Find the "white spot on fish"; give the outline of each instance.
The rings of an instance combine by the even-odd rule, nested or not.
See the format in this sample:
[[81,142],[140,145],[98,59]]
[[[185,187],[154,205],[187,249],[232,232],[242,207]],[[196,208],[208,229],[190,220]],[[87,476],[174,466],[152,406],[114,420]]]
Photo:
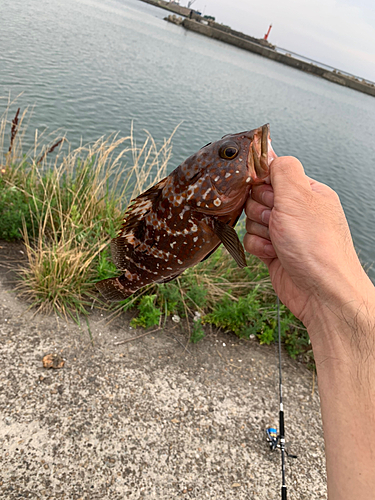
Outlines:
[[205,192],[202,197],[204,199],[206,199],[207,196],[211,190],[211,188],[212,187],[208,188]]
[[197,236],[192,239],[194,240],[192,241],[197,242],[198,238]]
[[218,198],[216,198],[213,202],[215,206],[219,207],[221,204],[222,203],[220,199]]
[[235,170],[237,171],[234,173],[238,174],[239,172],[239,170]]
[[168,270],[174,270],[170,267],[165,268]]
[[198,186],[196,185],[198,184],[193,184],[195,185],[190,186],[187,191],[187,201],[188,201],[193,197],[194,193]]
[[216,176],[218,177],[215,177],[214,181],[217,182],[219,180],[220,176]]
[[201,202],[199,200],[197,203],[198,208],[201,204]]
[[252,180],[251,177],[249,177],[246,179],[246,183],[252,182],[250,181]]
[[[164,231],[169,235],[171,235],[175,237],[178,237],[184,234],[188,234],[183,231],[173,230],[168,224],[165,220],[161,220],[160,223],[160,229]],[[156,237],[157,241],[159,241],[158,237]],[[174,224],[174,228],[176,225],[177,224]]]
[[181,260],[177,259],[178,264],[182,265],[183,263]]
[[176,243],[176,241],[170,243],[170,246],[173,250],[173,247]]
[[[183,219],[184,213],[190,210],[190,207],[186,206],[184,206],[180,214],[180,218]],[[179,234],[181,234],[180,232]]]
[[193,232],[197,232],[198,230],[198,226],[194,223],[191,228],[192,233]]
[[231,175],[232,174],[228,172],[225,174],[225,178],[229,178]]

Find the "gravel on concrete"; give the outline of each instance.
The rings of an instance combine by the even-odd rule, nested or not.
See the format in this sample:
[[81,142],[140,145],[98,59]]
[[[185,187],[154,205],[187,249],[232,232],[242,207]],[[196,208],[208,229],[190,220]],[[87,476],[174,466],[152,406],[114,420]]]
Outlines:
[[[121,499],[280,499],[281,474],[280,451],[270,452],[265,439],[265,427],[278,419],[278,385],[277,362],[274,346],[260,346],[256,340],[244,341],[226,332],[209,332],[204,340],[195,345],[189,344],[184,326],[168,323],[166,328],[122,345],[114,343],[143,333],[131,329],[127,320],[121,316],[111,321],[107,314],[93,313],[90,317],[91,339],[86,325],[38,314],[17,298],[14,292],[3,280],[0,284],[0,499],[24,499],[114,500]],[[284,399],[287,441],[291,453],[298,454],[298,459],[287,459],[286,470],[289,499],[326,499],[324,446],[318,392],[314,386],[312,372],[283,353]],[[43,356],[56,353],[65,361],[61,369],[43,369]]]

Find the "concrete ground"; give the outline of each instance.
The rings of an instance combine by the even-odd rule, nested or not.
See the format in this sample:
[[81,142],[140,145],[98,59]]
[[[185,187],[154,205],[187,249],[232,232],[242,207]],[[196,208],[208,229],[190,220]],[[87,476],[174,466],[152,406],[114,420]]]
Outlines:
[[[0,274],[0,499],[21,499],[118,500],[123,499],[251,499],[268,500],[280,498],[281,474],[280,451],[270,452],[265,439],[265,427],[278,419],[277,364],[274,346],[260,346],[256,340],[243,341],[228,333],[211,332],[197,345],[188,344],[184,326],[168,324],[167,328],[120,345],[115,343],[144,333],[130,329],[126,318],[111,319],[96,312],[90,318],[91,340],[86,326],[29,311],[26,304],[16,298],[3,270]],[[299,457],[287,459],[286,470],[289,499],[326,499],[324,448],[318,394],[310,370],[283,354],[284,400],[287,440],[291,452]],[[65,361],[64,367],[56,370],[43,368],[42,358],[48,353],[58,353]]]

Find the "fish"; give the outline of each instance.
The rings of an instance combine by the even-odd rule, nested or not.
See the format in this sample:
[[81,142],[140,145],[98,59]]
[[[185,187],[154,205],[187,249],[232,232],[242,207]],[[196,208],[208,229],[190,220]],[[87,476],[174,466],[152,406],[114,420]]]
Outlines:
[[105,299],[112,301],[123,301],[144,286],[154,283],[166,283],[178,277],[187,269],[208,258],[222,243],[241,269],[247,265],[243,247],[234,228],[241,215],[252,186],[269,181],[269,166],[276,156],[271,145],[269,123],[253,130],[224,136],[218,141],[203,146],[199,151],[188,158],[166,177],[133,200],[125,211],[123,224],[117,237],[111,241],[112,260],[118,269],[122,271],[121,276],[105,279],[96,283],[96,287]]

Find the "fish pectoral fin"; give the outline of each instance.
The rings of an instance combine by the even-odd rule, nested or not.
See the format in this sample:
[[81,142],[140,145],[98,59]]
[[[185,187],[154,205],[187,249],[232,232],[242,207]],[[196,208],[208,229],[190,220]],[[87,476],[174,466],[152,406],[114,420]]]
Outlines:
[[95,286],[100,292],[104,298],[110,301],[122,301],[134,293],[134,292],[125,287],[122,281],[126,283],[129,280],[126,280],[125,276],[121,276],[117,278],[111,278],[100,281],[95,284]]
[[215,234],[219,237],[221,241],[227,250],[234,259],[240,268],[243,268],[247,266],[244,250],[242,245],[234,228],[227,224],[219,220],[215,219],[214,222],[214,230]]

